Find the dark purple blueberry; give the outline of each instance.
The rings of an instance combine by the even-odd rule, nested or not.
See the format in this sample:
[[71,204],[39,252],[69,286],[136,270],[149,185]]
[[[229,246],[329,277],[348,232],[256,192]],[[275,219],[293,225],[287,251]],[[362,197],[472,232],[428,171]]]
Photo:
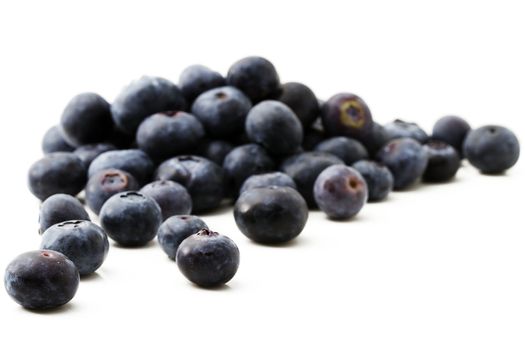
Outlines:
[[208,227],[202,219],[197,216],[187,215],[176,215],[170,217],[161,224],[157,233],[157,239],[163,250],[168,256],[170,259],[175,260],[177,249],[184,239],[196,233],[202,229],[208,229]]
[[163,221],[174,215],[190,214],[192,210],[192,202],[191,197],[185,187],[178,183],[168,180],[157,180],[143,187],[140,192],[154,199],[161,209]]
[[53,225],[64,221],[73,220],[90,220],[89,216],[82,204],[78,199],[70,195],[64,194],[56,194],[49,197],[44,201],[42,203],[40,207],[39,222],[39,233],[41,234],[48,228]]
[[225,158],[223,164],[225,174],[232,187],[235,196],[237,195],[240,188],[245,180],[252,175],[273,171],[275,168],[275,163],[263,147],[256,144],[247,144],[234,148]]
[[191,65],[182,71],[179,80],[179,85],[183,95],[188,103],[192,102],[201,94],[214,88],[226,85],[226,80],[221,74],[208,68],[208,67],[201,65]]
[[350,165],[357,161],[368,158],[368,153],[365,147],[358,141],[354,139],[343,136],[329,138],[320,143],[315,147],[315,151],[318,151],[332,154],[336,156],[342,160],[345,164]]
[[298,236],[302,231],[307,221],[308,215],[308,207],[302,196],[295,190],[289,187],[273,187],[255,188],[242,192],[235,204],[234,211],[234,217],[239,230],[250,239],[256,242],[266,244],[277,244],[286,242],[291,240]]
[[310,88],[303,84],[295,82],[289,82],[281,85],[281,93],[278,99],[292,109],[304,127],[310,126],[320,114],[320,106],[316,97],[312,90]]
[[154,171],[154,164],[149,156],[143,151],[136,149],[129,149],[127,150],[121,150],[109,151],[101,154],[92,161],[88,170],[88,175],[90,178],[96,173],[102,170],[109,169],[116,169],[123,170],[131,174],[142,185],[149,182]]
[[168,112],[158,113],[147,118],[141,123],[137,131],[136,139],[138,147],[150,156],[154,160],[161,161],[177,155],[188,153],[195,149],[203,138],[205,134],[201,122],[190,113],[180,112]]
[[201,287],[208,288],[216,287],[225,284],[233,278],[238,269],[240,258],[239,250],[235,243],[228,237],[206,229],[203,229],[185,239],[180,245],[177,251],[176,258],[177,266],[184,276],[190,281]]
[[284,173],[280,172],[270,172],[262,174],[254,175],[247,178],[244,182],[239,192],[242,193],[246,191],[254,188],[258,188],[274,186],[279,187],[290,187],[296,190],[297,188],[295,183],[293,179],[288,175]]
[[387,197],[393,188],[394,179],[392,174],[387,167],[374,161],[368,160],[360,160],[352,165],[353,168],[358,171],[367,183],[368,193],[368,201],[371,202],[380,201]]
[[74,146],[73,146],[66,141],[61,130],[59,126],[53,126],[47,130],[43,137],[41,147],[44,154],[56,152],[71,152],[75,150]]
[[345,165],[332,165],[321,172],[315,182],[314,187],[314,196],[318,206],[329,218],[337,220],[343,220],[348,219],[354,216],[362,209],[368,198],[368,190],[367,183],[357,170]]
[[309,207],[313,208],[317,207],[313,195],[313,189],[314,183],[319,174],[326,168],[335,164],[343,164],[342,160],[335,156],[324,152],[306,152],[286,158],[281,165],[280,170],[290,176],[294,181],[299,192],[307,202]]
[[121,91],[111,106],[111,110],[114,122],[120,130],[130,135],[134,135],[139,126],[145,118],[154,114],[166,111],[184,111],[187,105],[180,89],[171,82],[163,78],[144,76],[133,82]]
[[520,152],[520,147],[519,142],[515,134],[510,130],[502,126],[494,125],[487,125],[471,131],[466,137],[463,148],[463,153],[470,163],[477,168],[483,173],[492,174],[496,174],[501,173],[515,165],[518,160]]
[[95,272],[103,263],[107,255],[109,248],[109,242],[106,233],[97,225],[89,221],[74,220],[72,221],[66,221],[52,226],[46,230],[42,236],[41,249],[57,251],[68,257],[76,266],[80,275],[86,275]]
[[250,140],[263,146],[272,154],[280,156],[293,154],[298,150],[302,143],[303,135],[302,126],[299,120],[292,110],[282,102],[269,100],[261,102],[253,107],[248,114],[245,125],[247,135]]
[[191,108],[192,113],[200,120],[209,136],[215,138],[226,139],[243,131],[246,117],[252,105],[251,101],[239,90],[233,87],[226,86],[213,89],[205,92],[197,97]]
[[374,122],[371,131],[364,137],[360,139],[360,140],[367,150],[370,157],[374,157],[381,148],[389,141],[387,133],[384,127],[380,124]]
[[423,144],[428,140],[428,136],[426,132],[420,127],[416,123],[408,122],[398,119],[397,119],[392,122],[385,124],[384,127],[385,132],[389,141],[394,139],[401,138],[411,138]]
[[317,128],[315,128],[311,127],[304,130],[303,140],[302,147],[305,151],[313,151],[316,146],[327,138],[324,132],[324,131]]
[[58,252],[43,250],[37,250],[24,253],[16,257],[6,268],[4,279],[4,283],[8,294],[19,304],[28,309],[48,309],[58,307],[67,303],[75,296],[79,283],[79,274],[75,264],[64,255]]
[[388,167],[394,177],[394,190],[403,190],[414,184],[423,174],[427,165],[428,159],[427,154],[419,142],[411,138],[400,138],[392,140],[388,143],[378,152],[377,157],[378,161],[382,163]]
[[138,192],[129,191],[114,195],[105,202],[100,211],[100,221],[102,228],[107,232],[108,236],[122,246],[142,246],[146,244],[154,238],[162,221],[161,209],[155,200]]
[[87,170],[88,169],[92,161],[101,154],[105,152],[116,150],[116,148],[113,144],[107,143],[98,143],[92,144],[83,145],[74,150],[74,154],[76,154],[82,161]]
[[61,152],[55,152],[46,155],[31,166],[28,175],[28,183],[30,191],[38,198],[43,201],[54,194],[61,193],[69,194],[75,196],[84,188],[87,179],[86,174],[86,170],[80,158],[71,153]]
[[463,119],[459,117],[455,116],[446,116],[439,119],[434,125],[432,133],[432,138],[438,140],[442,141],[454,147],[458,153],[461,158],[463,157],[462,150],[464,141],[467,135],[471,129],[470,125]]
[[197,154],[212,161],[221,166],[226,156],[234,147],[231,143],[221,140],[211,140],[209,141],[205,141],[200,144],[196,151]]
[[371,131],[373,124],[371,113],[367,105],[359,96],[349,93],[340,93],[333,96],[322,105],[321,112],[322,121],[325,132],[331,136],[347,136],[362,140]]
[[65,139],[71,144],[77,146],[105,141],[107,137],[111,132],[113,128],[113,122],[109,103],[99,95],[94,93],[83,93],[74,97],[68,104],[62,114],[61,121],[61,126]]
[[423,146],[423,148],[427,154],[428,162],[426,169],[423,175],[423,180],[430,182],[446,182],[453,178],[459,169],[461,162],[460,158],[454,147],[444,142],[436,140],[431,140]]
[[129,173],[125,171],[117,169],[105,169],[96,173],[92,176],[89,179],[85,189],[85,198],[87,206],[96,214],[98,215],[103,204],[112,196],[117,193],[128,191],[138,190],[140,187],[136,179]]
[[223,169],[215,163],[207,159],[196,156],[179,156],[167,160],[159,165],[154,176],[156,180],[170,180],[181,184],[186,188],[190,195],[192,200],[192,212],[203,212],[217,208],[220,204],[224,196],[225,179]]
[[272,63],[265,58],[252,56],[241,59],[232,65],[229,70],[227,76],[227,84],[236,87],[244,93],[255,103],[259,102],[266,99],[278,96],[280,88],[280,82],[278,74]]

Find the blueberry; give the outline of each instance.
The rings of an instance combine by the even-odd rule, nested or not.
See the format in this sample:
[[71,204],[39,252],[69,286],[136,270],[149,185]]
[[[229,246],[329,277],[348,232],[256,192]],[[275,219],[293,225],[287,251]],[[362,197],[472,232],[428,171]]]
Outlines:
[[197,96],[204,92],[214,88],[226,85],[226,80],[221,74],[202,65],[192,65],[183,70],[179,79],[179,85],[183,95],[188,103],[194,101]]
[[75,150],[74,146],[73,146],[66,141],[61,130],[59,126],[53,126],[47,130],[43,137],[41,146],[42,150],[45,154],[56,152],[71,152]]
[[380,201],[387,197],[393,188],[394,179],[392,174],[387,167],[374,161],[368,160],[360,160],[352,165],[353,168],[358,171],[367,183],[368,193],[368,202]]
[[444,182],[453,178],[460,167],[461,160],[454,147],[444,142],[436,140],[431,140],[423,146],[424,150],[427,154],[428,162],[426,169],[423,175],[423,180],[430,182]]
[[368,158],[368,153],[365,147],[357,140],[342,136],[330,138],[318,144],[315,148],[315,150],[332,154],[336,156],[342,160],[345,164],[350,165],[359,160],[366,159]]
[[239,192],[242,193],[246,191],[254,188],[258,188],[274,186],[281,187],[290,187],[294,189],[297,189],[296,185],[293,179],[288,175],[284,173],[280,172],[270,172],[265,174],[253,175],[247,178],[244,182]]
[[322,105],[321,110],[322,121],[324,129],[329,136],[347,136],[359,139],[364,138],[371,131],[373,124],[371,113],[367,105],[359,96],[349,93],[340,93],[333,96]]
[[402,190],[407,188],[416,182],[424,172],[427,165],[428,159],[427,155],[420,143],[411,138],[399,138],[391,141],[384,146],[377,154],[377,159],[382,163],[388,167],[394,177],[394,190]]
[[4,279],[4,283],[8,294],[19,304],[28,309],[46,309],[58,307],[70,301],[76,293],[79,283],[79,274],[75,264],[64,255],[58,252],[43,250],[37,250],[24,253],[16,257],[6,268]]
[[320,106],[316,97],[312,90],[310,88],[303,84],[295,82],[291,82],[281,85],[281,93],[278,99],[292,109],[295,114],[301,122],[304,127],[310,126],[320,114]]
[[302,125],[297,117],[292,110],[283,103],[278,101],[263,101],[253,107],[248,114],[245,125],[247,135],[252,142],[260,144],[266,148],[271,153],[277,155],[288,155],[296,152],[302,143],[303,135]]
[[64,221],[73,220],[90,220],[89,216],[82,204],[77,198],[66,194],[56,194],[47,198],[40,206],[39,223],[39,233],[42,234],[45,230],[53,225]]
[[192,106],[191,112],[202,122],[208,135],[215,138],[225,139],[240,132],[244,129],[244,122],[252,104],[248,97],[239,90],[233,87],[220,87],[208,91],[198,96]]
[[366,135],[360,139],[360,140],[367,150],[369,155],[373,158],[381,148],[389,141],[387,133],[385,129],[381,124],[374,122],[371,131]]
[[201,123],[191,114],[184,112],[165,112],[158,113],[147,118],[140,124],[136,136],[138,147],[148,154],[152,159],[161,161],[177,155],[183,154],[192,151],[200,142],[204,135],[204,129]]
[[129,191],[114,195],[105,202],[100,211],[100,220],[102,227],[110,237],[119,244],[123,246],[142,246],[146,244],[154,238],[162,221],[161,209],[153,199],[138,192]]
[[92,176],[89,179],[85,189],[85,195],[86,203],[93,212],[98,215],[104,203],[116,193],[139,189],[139,185],[136,179],[129,173],[125,171],[117,169],[105,169],[96,173]]
[[314,184],[314,196],[318,206],[329,218],[337,220],[343,220],[348,219],[354,216],[362,209],[368,198],[368,190],[367,183],[358,171],[349,166],[337,164],[327,168],[320,173]]
[[134,135],[141,122],[147,117],[159,112],[170,111],[178,111],[185,110],[186,106],[185,100],[179,88],[171,82],[163,78],[145,76],[129,84],[117,97],[111,106],[111,110],[114,122],[120,130],[128,134]]
[[86,170],[81,160],[75,155],[71,153],[59,152],[55,152],[46,155],[41,159],[37,161],[30,167],[28,177],[28,183],[30,191],[38,198],[42,201],[54,194],[61,193],[69,194],[75,196],[83,189],[86,183]]
[[302,196],[295,190],[289,187],[273,187],[253,188],[242,193],[235,203],[234,212],[235,222],[242,233],[250,239],[256,242],[266,244],[277,244],[286,242],[291,240],[298,236],[302,231],[306,223],[308,216],[308,207]]
[[95,272],[103,263],[107,255],[109,247],[109,243],[106,233],[97,225],[89,221],[74,220],[72,221],[66,221],[52,226],[46,230],[42,236],[41,249],[57,251],[68,257],[76,266],[80,275],[86,275]]
[[203,229],[185,239],[180,245],[176,255],[177,266],[184,276],[189,280],[199,286],[207,288],[217,287],[226,283],[231,280],[238,270],[240,256],[238,246],[229,238],[207,229]]
[[225,174],[233,189],[235,196],[243,183],[249,176],[263,173],[271,171],[275,169],[275,163],[263,147],[256,144],[247,144],[234,148],[225,158],[223,164]]
[[463,119],[459,117],[455,116],[446,116],[439,119],[434,125],[432,133],[432,139],[440,140],[454,147],[458,153],[460,157],[463,157],[462,151],[462,147],[465,139],[467,135],[471,129],[470,125]]
[[266,59],[261,57],[252,56],[241,59],[232,65],[229,70],[227,76],[227,84],[236,87],[242,91],[255,103],[262,101],[262,100],[278,96],[280,86],[280,82],[278,74],[272,63]]
[[92,161],[88,170],[88,175],[90,178],[96,173],[102,170],[109,169],[116,169],[123,170],[133,175],[140,184],[145,184],[150,181],[154,170],[154,164],[148,155],[141,150],[133,149],[126,150],[121,150],[109,151],[101,154]]
[[88,169],[92,161],[101,154],[105,152],[116,150],[115,146],[109,143],[97,143],[95,144],[91,144],[83,145],[74,150],[74,154],[76,154],[82,161],[87,170]]
[[326,168],[335,164],[343,164],[342,160],[335,156],[324,152],[306,152],[286,158],[281,165],[280,170],[290,176],[294,181],[300,194],[301,194],[311,208],[316,208],[316,203],[313,194],[313,189],[314,183],[319,174]]
[[207,229],[208,227],[202,219],[196,216],[188,215],[176,215],[170,217],[161,224],[157,233],[158,241],[164,251],[170,259],[175,260],[177,249],[184,239],[196,233],[202,229]]
[[420,127],[416,123],[408,122],[398,119],[384,125],[384,129],[387,135],[388,141],[399,138],[411,138],[417,141],[422,144],[428,140],[428,136],[426,132]]
[[76,146],[93,143],[103,142],[113,129],[113,122],[109,103],[103,98],[97,94],[93,93],[84,93],[76,96],[69,102],[62,114],[61,119],[61,127],[65,137],[68,142]]
[[304,129],[303,136],[302,148],[306,151],[311,151],[320,143],[326,139],[326,136],[323,130],[313,127],[308,128]]
[[197,155],[199,155],[212,161],[221,166],[226,156],[234,147],[231,143],[221,140],[208,140],[210,141],[205,141],[200,144],[196,151]]
[[157,180],[143,187],[140,192],[154,199],[161,209],[162,217],[165,220],[173,215],[190,214],[192,209],[192,202],[191,197],[185,187],[175,182],[167,180]]
[[202,212],[214,209],[219,206],[224,196],[224,191],[225,181],[223,169],[215,163],[204,158],[196,156],[178,156],[165,161],[157,169],[155,175],[155,180],[170,180],[181,184],[186,188],[190,195],[192,200],[192,212]]
[[463,153],[470,163],[475,167],[479,169],[482,173],[493,174],[501,173],[510,168],[516,163],[519,157],[520,149],[519,141],[512,131],[502,126],[494,125],[487,125],[471,131],[466,137],[463,148]]

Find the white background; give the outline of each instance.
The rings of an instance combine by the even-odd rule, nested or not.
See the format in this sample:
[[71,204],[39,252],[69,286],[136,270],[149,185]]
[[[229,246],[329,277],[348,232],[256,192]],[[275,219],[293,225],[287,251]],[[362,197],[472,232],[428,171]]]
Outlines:
[[[292,349],[310,348],[399,349],[525,349],[525,300],[524,159],[504,176],[482,176],[466,163],[452,184],[419,187],[392,195],[385,203],[367,205],[356,219],[344,223],[327,221],[321,212],[312,212],[305,230],[296,241],[282,248],[254,245],[237,230],[230,210],[203,217],[210,227],[233,238],[241,249],[241,264],[237,275],[225,288],[209,292],[190,285],[155,243],[143,249],[120,249],[112,246],[106,262],[95,277],[82,281],[78,293],[69,305],[52,313],[34,313],[22,309],[0,290],[0,349],[95,349],[110,348],[191,349],[195,348]],[[377,122],[387,122],[397,117],[417,121],[428,130],[439,116],[453,113],[465,117],[474,127],[493,122],[510,127],[525,141],[525,13],[517,1],[395,1],[244,2],[218,1],[114,2],[93,0],[88,2],[26,1],[3,1],[0,6],[0,94],[2,171],[0,269],[18,254],[39,247],[37,229],[38,203],[26,188],[27,169],[40,155],[40,139],[47,128],[58,121],[63,107],[73,95],[86,91],[97,91],[110,100],[131,80],[144,74],[159,75],[177,81],[180,71],[189,64],[202,63],[225,73],[231,62],[254,53],[271,59],[279,70],[282,80],[308,83],[321,99],[342,91],[356,92],[367,101]]]

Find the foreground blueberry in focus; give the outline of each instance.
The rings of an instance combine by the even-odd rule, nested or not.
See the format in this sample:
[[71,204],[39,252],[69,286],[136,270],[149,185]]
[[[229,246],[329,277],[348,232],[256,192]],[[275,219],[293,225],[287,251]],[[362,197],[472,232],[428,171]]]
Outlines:
[[367,105],[359,96],[349,93],[340,93],[333,96],[322,105],[321,112],[322,121],[325,132],[329,135],[334,136],[348,136],[361,140],[371,131],[373,124],[371,113]]
[[157,180],[143,187],[140,192],[154,199],[161,209],[163,221],[174,215],[190,214],[192,209],[192,202],[191,197],[185,187],[175,182],[167,180]]
[[324,152],[306,152],[286,158],[281,165],[280,170],[290,176],[294,181],[299,192],[307,202],[309,207],[313,208],[317,207],[313,193],[313,189],[314,183],[320,173],[329,166],[336,164],[343,164],[342,160],[335,156]]
[[221,74],[202,65],[191,65],[182,71],[179,80],[179,85],[183,95],[188,103],[192,103],[197,97],[204,92],[214,88],[226,85],[226,80]]
[[88,182],[85,189],[85,198],[87,206],[96,214],[98,215],[103,204],[112,196],[117,193],[139,189],[139,185],[135,178],[129,173],[125,171],[117,169],[106,169],[98,172],[89,178]]
[[74,220],[63,222],[52,226],[46,230],[42,236],[41,249],[57,251],[68,257],[76,266],[80,275],[86,275],[95,272],[103,263],[107,255],[109,247],[109,242],[106,234],[99,226],[89,221]]
[[64,221],[73,220],[90,220],[89,216],[82,204],[78,199],[70,195],[64,194],[56,194],[47,198],[40,206],[39,223],[39,233],[42,234],[45,230],[53,225]]
[[426,168],[428,160],[428,156],[419,142],[411,138],[401,138],[392,140],[381,149],[376,156],[379,161],[388,167],[394,177],[394,190],[403,190],[414,184],[422,175]]
[[357,161],[368,158],[368,153],[365,147],[357,140],[342,136],[330,138],[321,142],[315,147],[315,151],[326,152],[334,155],[342,160],[346,165],[351,165]]
[[362,160],[353,164],[352,167],[359,172],[366,182],[368,190],[368,202],[380,201],[387,197],[391,190],[392,192],[394,179],[392,174],[387,167],[374,161],[366,160]]
[[314,187],[314,195],[316,202],[319,207],[329,218],[339,220],[349,219],[354,216],[362,209],[368,198],[368,191],[367,184],[359,172],[352,168],[345,165],[332,165],[321,172],[315,182]]
[[43,250],[37,250],[24,253],[15,258],[6,268],[4,279],[4,283],[8,294],[19,304],[28,309],[46,309],[58,307],[70,301],[76,293],[79,283],[79,274],[75,264],[64,255],[58,252]]
[[156,180],[170,180],[179,183],[185,187],[191,196],[193,212],[203,212],[217,208],[220,204],[224,196],[225,177],[223,169],[215,163],[204,158],[196,156],[179,156],[167,160],[158,166],[154,176]]
[[136,138],[138,147],[150,156],[154,160],[162,161],[171,157],[192,151],[200,142],[204,135],[204,128],[197,118],[190,113],[180,112],[165,112],[155,114],[145,119],[140,125],[137,131]]
[[229,238],[207,229],[203,229],[185,239],[180,245],[177,251],[176,258],[177,266],[185,277],[192,282],[199,286],[207,288],[217,287],[226,283],[231,280],[236,273],[238,269],[240,258],[239,250],[235,243]]
[[310,88],[303,84],[295,82],[290,82],[282,85],[280,94],[278,100],[291,108],[304,127],[309,127],[320,114],[320,107],[316,96]]
[[102,170],[111,169],[117,169],[125,171],[129,173],[142,185],[143,185],[149,182],[154,171],[154,164],[149,156],[143,151],[136,149],[130,149],[126,150],[121,150],[109,151],[101,154],[91,162],[91,164],[88,170],[89,179],[95,174]]
[[431,140],[424,145],[423,147],[428,157],[428,163],[425,171],[423,175],[423,180],[430,182],[444,182],[453,178],[460,167],[461,160],[455,149],[450,145],[437,140]]
[[270,172],[262,174],[254,175],[247,178],[244,182],[239,192],[242,193],[246,191],[254,188],[258,188],[274,186],[281,187],[290,187],[296,190],[297,188],[295,183],[293,179],[288,175],[284,173],[280,172]]
[[113,129],[113,122],[110,109],[110,104],[103,98],[99,95],[94,93],[84,93],[76,96],[70,101],[62,113],[61,122],[61,127],[65,137],[68,142],[76,146],[94,143],[103,142]]
[[145,76],[129,84],[116,98],[111,107],[111,111],[114,122],[119,129],[128,134],[133,135],[143,120],[147,117],[165,111],[180,111],[185,110],[186,106],[185,100],[179,88],[171,82],[163,78]]
[[438,140],[442,141],[454,147],[458,153],[460,157],[463,157],[463,144],[466,137],[468,133],[471,129],[470,125],[463,119],[459,117],[455,116],[446,116],[439,119],[434,125],[432,133],[432,138]]
[[123,246],[142,246],[146,244],[154,238],[162,221],[161,209],[153,199],[138,192],[129,191],[114,195],[105,202],[100,211],[100,222],[107,235],[119,244]]
[[213,89],[199,95],[193,104],[191,110],[203,125],[208,135],[214,138],[226,139],[243,131],[246,117],[252,106],[252,104],[248,97],[239,90],[233,87],[226,86]]
[[81,160],[86,168],[88,169],[92,161],[101,154],[110,151],[116,150],[115,146],[109,143],[97,143],[91,144],[83,145],[74,150],[74,154],[78,156]]
[[28,183],[30,191],[38,198],[42,201],[54,194],[61,193],[69,194],[75,196],[84,188],[87,179],[86,174],[86,170],[81,160],[75,155],[71,153],[59,152],[54,152],[46,155],[41,159],[36,162],[30,167],[28,177]]
[[416,123],[408,122],[398,119],[384,125],[385,133],[386,131],[388,141],[399,138],[411,138],[417,141],[422,144],[428,140],[428,136],[426,132],[420,127]]
[[520,150],[519,142],[515,134],[510,130],[502,126],[494,125],[487,125],[471,131],[466,137],[463,148],[463,153],[470,163],[477,168],[483,173],[492,174],[496,174],[501,173],[510,168],[518,161]]
[[242,233],[250,239],[256,242],[266,244],[277,244],[286,242],[291,240],[298,236],[302,231],[306,223],[308,216],[308,207],[305,201],[297,191],[289,187],[273,187],[257,188],[251,189],[242,193],[235,203],[234,214],[235,222]]
[[44,154],[56,152],[71,152],[75,150],[74,146],[73,146],[66,141],[61,130],[59,126],[53,126],[46,131],[43,138],[41,147]]
[[280,83],[278,74],[272,63],[266,59],[261,57],[246,57],[234,63],[230,68],[227,75],[227,84],[235,87],[242,91],[251,99],[254,104],[268,98],[277,97],[279,93]]
[[168,256],[170,259],[175,260],[177,249],[184,239],[196,233],[202,229],[208,229],[208,227],[202,219],[197,216],[187,215],[177,215],[169,217],[160,226],[157,233],[157,239],[163,250]]

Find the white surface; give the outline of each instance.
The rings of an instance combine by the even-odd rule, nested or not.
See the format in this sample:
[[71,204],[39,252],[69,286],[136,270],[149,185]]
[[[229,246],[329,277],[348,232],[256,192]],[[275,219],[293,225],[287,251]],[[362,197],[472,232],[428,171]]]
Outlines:
[[[327,221],[320,212],[312,212],[304,233],[292,244],[279,248],[253,245],[236,229],[230,209],[204,218],[210,227],[235,239],[242,252],[239,272],[224,290],[203,291],[190,285],[155,244],[142,249],[119,249],[112,246],[107,260],[96,277],[82,281],[77,295],[69,306],[54,313],[41,314],[24,311],[0,290],[1,349],[82,349],[107,348],[192,349],[196,348],[291,349],[523,349],[525,345],[525,233],[523,227],[524,159],[504,177],[481,176],[467,164],[460,171],[456,181],[448,185],[426,186],[393,195],[384,203],[367,205],[356,219],[345,223]],[[511,127],[524,141],[525,24],[519,2],[501,1],[488,6],[487,2],[438,1],[434,2],[324,1],[311,4],[277,1],[231,3],[224,1],[123,2],[91,1],[81,5],[51,1],[8,1],[0,3],[0,81],[2,176],[0,268],[19,253],[39,247],[37,228],[38,204],[26,188],[26,170],[40,155],[40,138],[48,127],[57,122],[64,105],[76,93],[94,90],[111,100],[125,84],[143,74],[161,75],[176,81],[181,70],[191,63],[203,63],[224,73],[234,60],[257,53],[273,60],[284,81],[298,80],[311,86],[321,99],[343,90],[357,93],[368,102],[377,121],[384,122],[399,117],[417,121],[428,130],[439,116],[452,113],[466,117],[474,127],[493,122]]]

